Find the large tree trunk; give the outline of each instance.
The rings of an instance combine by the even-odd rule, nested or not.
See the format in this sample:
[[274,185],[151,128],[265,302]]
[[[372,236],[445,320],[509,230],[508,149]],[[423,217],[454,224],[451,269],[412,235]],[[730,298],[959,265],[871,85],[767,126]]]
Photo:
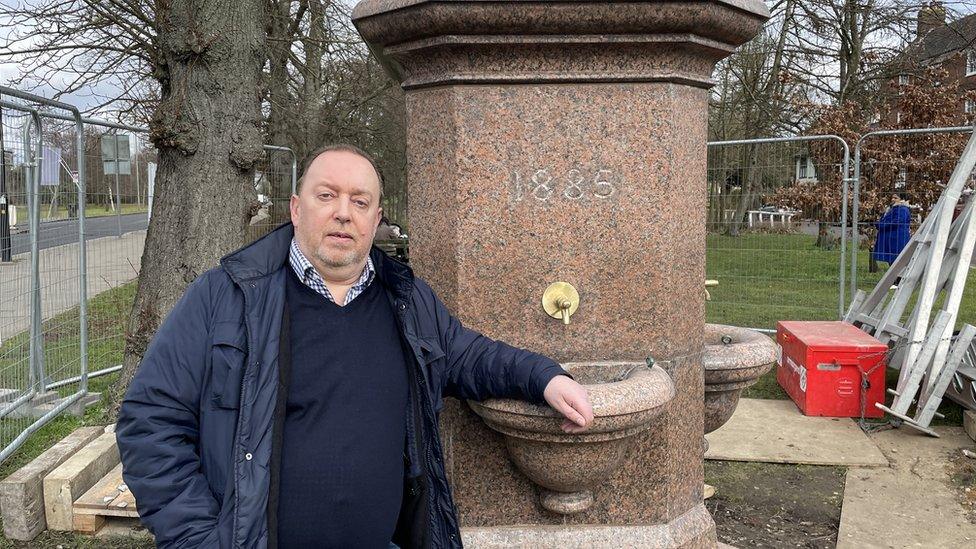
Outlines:
[[[289,92],[289,82],[288,61],[297,25],[290,12],[292,2],[288,0],[269,1],[266,7],[269,11],[268,32],[268,56],[269,70],[267,76],[268,103],[269,107],[267,123],[268,142],[273,145],[288,146],[290,142],[289,135],[289,125],[295,114],[293,107],[294,101]],[[281,152],[271,153],[269,165],[272,173],[268,177],[271,188],[269,193],[273,201],[272,222],[276,224],[288,218],[288,198],[291,193],[291,163],[288,155]],[[304,3],[299,9],[296,19],[300,19],[305,11]]]
[[259,79],[265,56],[265,10],[262,0],[174,0],[156,3],[161,55],[155,74],[161,84],[162,97],[151,123],[151,138],[159,151],[155,201],[148,231],[135,300],[127,332],[123,370],[112,393],[114,413],[153,335],[190,282],[217,263],[221,256],[243,244],[248,206],[252,200],[254,164],[262,158]]
[[819,219],[818,224],[818,238],[816,242],[816,247],[823,249],[832,249],[834,241],[832,236],[829,233],[829,223]]
[[325,69],[322,65],[330,62],[326,56],[329,52],[331,39],[330,35],[329,22],[326,16],[329,0],[308,0],[308,29],[301,38],[302,48],[305,54],[302,86],[299,92],[302,110],[298,113],[300,134],[295,141],[300,155],[305,156],[315,149],[330,142],[345,141],[335,135],[337,128],[329,128],[322,125],[320,121],[332,118],[325,110],[327,104],[323,90]]
[[741,184],[739,201],[727,234],[730,236],[739,236],[742,224],[745,220],[746,214],[750,206],[754,200],[759,177],[758,168],[758,162],[759,144],[749,145],[748,153],[749,163],[744,175],[744,180]]

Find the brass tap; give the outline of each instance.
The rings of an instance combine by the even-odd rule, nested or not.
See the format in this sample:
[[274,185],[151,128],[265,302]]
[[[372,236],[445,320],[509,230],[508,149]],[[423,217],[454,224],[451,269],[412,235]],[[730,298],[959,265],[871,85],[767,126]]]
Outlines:
[[543,292],[542,301],[543,308],[547,314],[554,318],[561,319],[564,325],[569,325],[571,316],[575,313],[579,306],[580,300],[578,292],[571,284],[564,282],[554,282]]
[[709,292],[707,288],[711,287],[715,287],[719,285],[719,281],[715,280],[705,279],[705,297],[706,301],[711,301],[711,297]]

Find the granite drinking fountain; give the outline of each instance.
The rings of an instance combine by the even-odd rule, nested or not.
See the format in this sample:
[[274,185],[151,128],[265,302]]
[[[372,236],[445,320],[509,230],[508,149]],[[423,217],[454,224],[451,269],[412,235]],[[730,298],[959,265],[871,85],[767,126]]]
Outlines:
[[738,404],[741,393],[747,388],[755,384],[758,378],[770,370],[776,359],[775,343],[767,336],[755,330],[719,324],[705,324],[703,365],[704,375],[704,404],[705,408],[704,433],[708,434],[725,424],[732,416]]
[[548,511],[565,515],[579,513],[591,507],[594,501],[592,490],[605,482],[618,470],[635,440],[635,435],[650,428],[652,420],[658,416],[675,395],[674,384],[661,368],[641,363],[610,362],[564,364],[564,368],[586,387],[594,411],[594,424],[586,432],[569,436],[561,430],[562,418],[550,408],[516,400],[495,399],[484,402],[469,402],[470,407],[493,429],[504,436],[509,455],[519,470],[540,487],[540,504]]
[[[442,445],[465,545],[472,547],[716,547],[715,525],[703,503],[704,356],[704,276],[707,101],[712,67],[757,33],[769,14],[760,0],[609,1],[364,0],[354,9],[353,22],[378,59],[405,90],[408,194],[412,265],[463,323],[489,336],[554,357],[586,383],[597,414],[593,430],[575,436],[559,432],[559,419],[545,408],[509,401],[466,403],[449,398],[440,414]],[[566,291],[552,296],[553,283]]]

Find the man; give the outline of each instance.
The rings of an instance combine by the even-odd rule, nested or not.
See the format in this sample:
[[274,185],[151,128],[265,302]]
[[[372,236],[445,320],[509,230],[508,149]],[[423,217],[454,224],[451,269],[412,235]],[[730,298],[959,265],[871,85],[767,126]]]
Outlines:
[[548,403],[567,418],[562,428],[577,433],[592,424],[592,411],[584,389],[550,359],[491,340],[462,326],[411,269],[370,247],[381,215],[381,179],[370,156],[349,145],[318,150],[307,163],[298,194],[291,199],[291,221],[258,241],[223,258],[220,265],[194,281],[159,330],[132,381],[120,411],[117,430],[125,480],[137,499],[140,514],[161,547],[434,547],[460,547],[460,534],[443,463],[436,416],[444,394],[477,401],[492,397],[513,397]]
[[391,224],[390,221],[384,216],[382,216],[375,234],[374,239],[376,241],[383,241],[401,238],[400,229],[399,225]]

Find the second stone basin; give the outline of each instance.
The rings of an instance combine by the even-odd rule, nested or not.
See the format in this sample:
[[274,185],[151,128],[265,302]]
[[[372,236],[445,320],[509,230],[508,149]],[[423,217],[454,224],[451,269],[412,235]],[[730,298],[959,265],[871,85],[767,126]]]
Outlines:
[[733,414],[743,390],[756,383],[759,377],[769,371],[776,359],[775,343],[767,336],[755,330],[719,324],[706,324],[704,334],[704,351],[703,362],[705,385],[705,412],[704,433],[709,433],[724,425]]
[[641,362],[589,362],[564,364],[564,368],[586,387],[594,414],[594,421],[590,429],[583,433],[573,435],[561,431],[562,417],[548,406],[536,405],[517,400],[495,399],[479,402],[469,401],[469,405],[491,428],[504,436],[509,455],[519,470],[540,487],[540,502],[545,509],[560,514],[571,514],[584,511],[594,503],[593,489],[608,480],[621,466],[635,435],[651,426],[652,421],[675,396],[675,386],[665,371],[656,366],[650,367]]

